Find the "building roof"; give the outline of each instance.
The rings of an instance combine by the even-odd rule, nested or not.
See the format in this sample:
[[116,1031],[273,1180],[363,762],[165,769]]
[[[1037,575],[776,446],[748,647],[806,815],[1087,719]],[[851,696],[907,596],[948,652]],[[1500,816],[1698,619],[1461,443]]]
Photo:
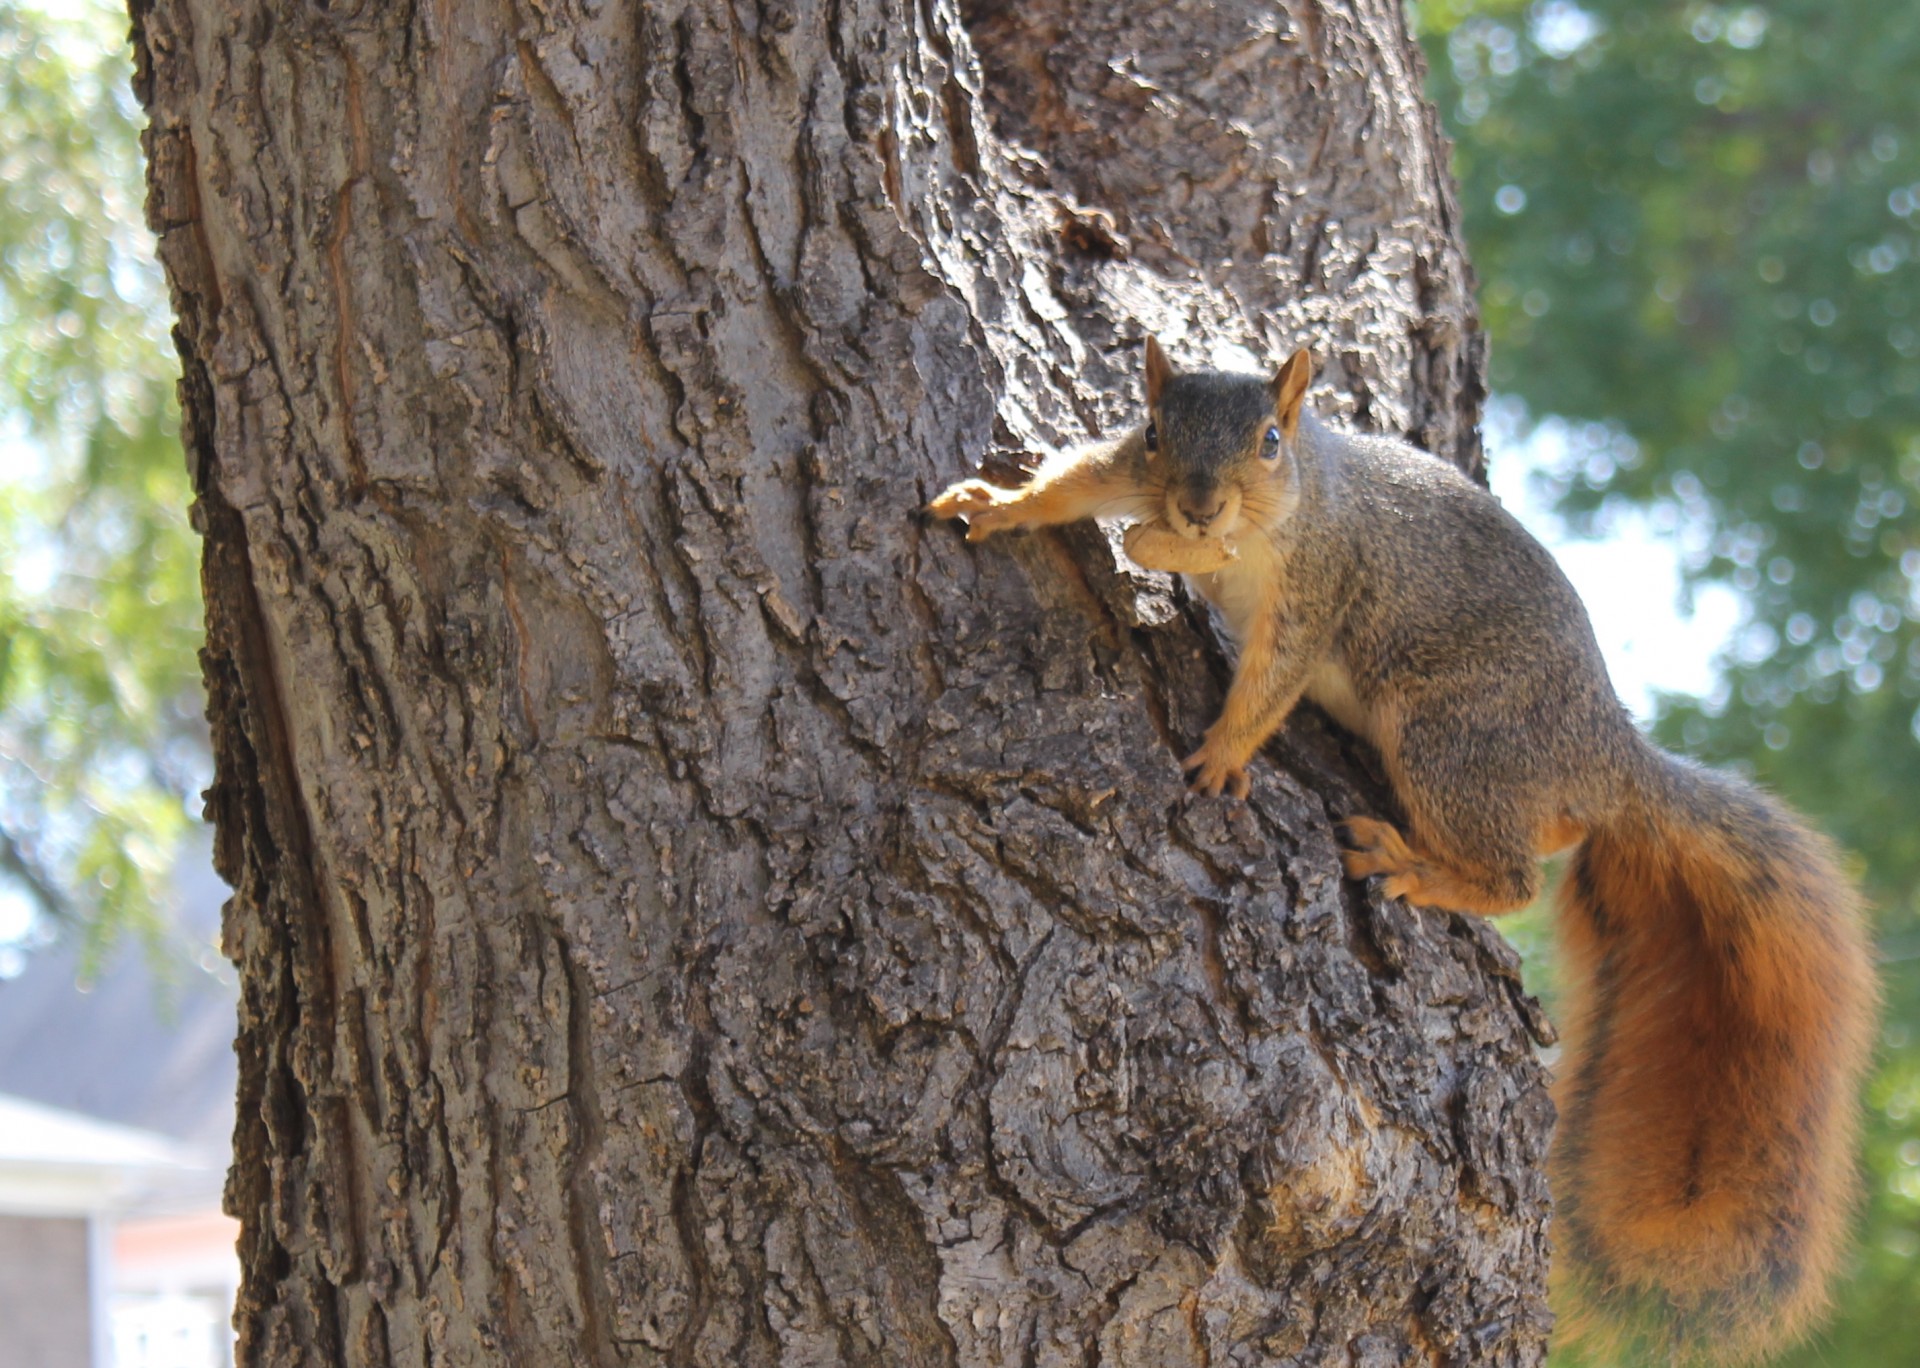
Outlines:
[[182,1160],[179,1148],[164,1137],[148,1132],[100,1121],[0,1093],[0,1165],[43,1164],[79,1167],[174,1166]]
[[0,1094],[0,1211],[80,1214],[122,1206],[198,1167],[180,1147],[162,1136]]

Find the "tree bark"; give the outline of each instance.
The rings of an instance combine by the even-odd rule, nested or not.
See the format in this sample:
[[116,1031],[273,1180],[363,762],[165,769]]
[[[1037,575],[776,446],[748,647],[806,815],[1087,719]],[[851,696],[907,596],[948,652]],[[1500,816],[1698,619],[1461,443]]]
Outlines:
[[1475,468],[1482,354],[1443,156],[1399,3],[881,0],[381,6],[134,0],[154,224],[178,308],[184,427],[204,535],[219,867],[236,888],[224,934],[242,977],[240,1118],[227,1205],[243,1224],[243,1364],[1535,1364],[1543,1352],[1548,1103],[1528,1036],[1545,1030],[1498,935],[1474,920],[1415,912],[1341,879],[1328,819],[1381,801],[1359,747],[1304,713],[1258,767],[1252,803],[1186,802],[1176,767],[1221,699],[1227,656],[1179,586],[1124,568],[1114,531],[1086,527],[975,548],[913,510],[981,458],[1078,440],[1137,414],[1137,345],[1148,328],[1189,364],[1312,344],[1323,369],[1312,403]]

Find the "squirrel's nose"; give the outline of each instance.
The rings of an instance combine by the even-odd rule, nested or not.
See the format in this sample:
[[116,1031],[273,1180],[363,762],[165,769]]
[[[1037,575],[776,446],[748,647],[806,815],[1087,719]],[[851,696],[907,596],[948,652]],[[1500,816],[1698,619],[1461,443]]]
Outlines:
[[1217,487],[1203,492],[1187,491],[1178,498],[1178,506],[1181,514],[1198,528],[1203,528],[1221,513],[1225,504],[1225,495]]

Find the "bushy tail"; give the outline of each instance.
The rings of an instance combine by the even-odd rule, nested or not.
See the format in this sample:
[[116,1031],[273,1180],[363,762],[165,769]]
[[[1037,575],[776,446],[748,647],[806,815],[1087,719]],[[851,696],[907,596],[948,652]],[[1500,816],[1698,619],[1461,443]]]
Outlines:
[[1557,1089],[1561,1118],[1554,1154],[1556,1277],[1562,1339],[1652,1362],[1727,1362],[1764,1356],[1792,1344],[1822,1311],[1853,1206],[1857,1092],[1871,1047],[1877,993],[1860,902],[1829,845],[1779,804],[1735,778],[1662,755],[1638,810],[1591,834],[1574,858],[1561,889],[1560,937],[1575,996]]

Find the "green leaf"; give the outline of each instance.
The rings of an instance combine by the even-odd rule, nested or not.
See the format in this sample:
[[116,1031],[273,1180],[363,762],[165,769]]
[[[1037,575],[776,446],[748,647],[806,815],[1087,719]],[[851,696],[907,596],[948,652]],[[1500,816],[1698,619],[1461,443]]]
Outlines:
[[208,773],[195,654],[201,635],[196,540],[186,521],[191,492],[178,440],[168,308],[142,214],[141,158],[124,13],[102,4],[39,6],[0,2],[0,877],[50,915],[83,930],[96,962],[128,928],[153,936],[170,854],[190,820],[186,804]]

